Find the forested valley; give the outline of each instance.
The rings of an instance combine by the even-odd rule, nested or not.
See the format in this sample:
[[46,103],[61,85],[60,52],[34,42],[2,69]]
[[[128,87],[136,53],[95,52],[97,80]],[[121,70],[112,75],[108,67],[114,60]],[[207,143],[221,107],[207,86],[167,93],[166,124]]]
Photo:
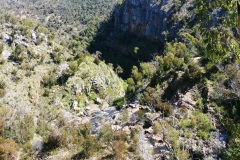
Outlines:
[[0,0],[0,160],[19,160],[23,159],[50,160],[106,159],[171,160],[221,160],[240,160],[240,16],[240,1],[233,0],[107,0]]

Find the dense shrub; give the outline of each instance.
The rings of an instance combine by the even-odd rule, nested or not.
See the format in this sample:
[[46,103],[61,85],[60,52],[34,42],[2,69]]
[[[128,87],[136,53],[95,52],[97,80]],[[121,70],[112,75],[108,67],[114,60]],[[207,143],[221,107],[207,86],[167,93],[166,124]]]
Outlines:
[[135,83],[133,79],[134,78],[128,78],[127,81],[128,86],[127,89],[127,93],[131,94],[135,92]]
[[17,156],[17,155],[19,148],[17,144],[11,139],[5,139],[1,137],[0,138],[0,159],[5,160],[11,160],[16,158]]
[[216,130],[215,129],[212,123],[211,124],[211,119],[209,114],[205,114],[199,111],[194,111],[192,116],[190,118],[186,118],[182,120],[179,124],[179,126],[183,129],[189,128],[198,130],[197,131],[197,136],[198,136],[203,139],[208,139],[210,136],[210,132],[214,130]]
[[113,103],[116,107],[116,108],[120,110],[126,102],[126,101],[125,97],[120,97],[122,98],[116,98],[113,102]]
[[101,62],[99,58],[97,56],[94,60],[94,63],[97,65],[99,65],[100,61]]
[[139,72],[137,67],[135,66],[133,66],[132,70],[131,74],[132,73],[133,78],[135,81],[136,82],[141,81],[143,77],[141,72]]
[[203,76],[203,74],[199,65],[195,63],[191,63],[187,66],[189,67],[185,70],[184,76],[185,78],[190,80],[193,81],[201,81]]
[[0,65],[3,65],[6,61],[4,58],[0,58]]
[[24,59],[26,56],[27,58],[27,51],[26,46],[25,48],[22,44],[18,44],[20,45],[17,45],[14,51],[11,56],[11,58],[15,61],[19,62],[20,64]]
[[111,127],[111,124],[106,124],[101,127],[99,136],[102,142],[108,144],[111,142],[112,142],[112,141],[114,137],[113,138],[114,134],[113,131]]
[[41,83],[44,87],[48,87],[46,86],[51,87],[57,83],[57,81],[54,74],[49,74],[51,75],[46,75],[42,77],[42,79]]
[[173,113],[173,109],[171,105],[166,102],[163,102],[159,99],[157,99],[155,104],[154,105],[154,106],[156,110],[156,111],[160,111],[165,115],[163,116],[167,116],[167,117],[171,115]]
[[1,80],[0,83],[0,99],[2,96],[3,98],[6,93],[6,89],[5,91],[6,87],[6,83],[5,82]]
[[127,149],[124,141],[114,141],[113,144],[113,148],[114,156],[117,157],[115,158],[120,160],[124,159],[125,155],[125,153],[127,150],[125,149]]
[[160,133],[162,130],[162,124],[161,123],[157,121],[157,123],[156,121],[154,125],[153,126],[153,133],[156,134]]
[[69,62],[69,67],[74,74],[78,69],[78,62],[76,61],[73,61]]
[[4,46],[3,44],[0,44],[0,54],[3,52]]
[[6,90],[5,89],[1,89],[0,87],[0,98],[4,97],[6,93]]

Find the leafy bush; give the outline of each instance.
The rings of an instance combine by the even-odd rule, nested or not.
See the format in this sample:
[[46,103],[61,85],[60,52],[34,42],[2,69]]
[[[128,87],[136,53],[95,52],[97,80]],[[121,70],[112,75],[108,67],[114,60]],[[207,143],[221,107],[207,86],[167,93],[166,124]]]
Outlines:
[[6,90],[5,89],[1,89],[0,87],[0,98],[4,97],[6,93]]
[[185,70],[184,76],[185,78],[190,80],[193,81],[201,81],[203,76],[203,74],[199,65],[195,63],[191,63],[187,66],[189,67]]
[[94,60],[94,63],[98,65],[99,65],[100,61],[101,62],[99,58],[97,56]]
[[72,61],[70,62],[69,63],[69,68],[75,73],[78,69],[78,62],[76,61]]
[[84,62],[86,56],[87,55],[81,52],[78,52],[75,58],[75,61],[76,59],[79,66],[82,62]]
[[160,131],[162,130],[162,124],[161,123],[157,121],[153,126],[153,134],[157,134],[161,132]]
[[153,105],[154,104],[154,100],[155,100],[154,94],[156,90],[155,89],[151,87],[147,87],[143,93],[142,98],[141,96],[140,103],[142,104],[149,105]]
[[200,111],[194,111],[192,116],[189,118],[185,117],[179,124],[180,127],[185,130],[186,128],[190,128],[196,130],[197,132],[197,136],[198,136],[203,139],[208,139],[210,136],[210,132],[214,130],[216,130],[211,122],[211,116],[207,114],[205,114]]
[[170,106],[167,102],[163,102],[159,99],[157,99],[155,104],[154,105],[154,106],[156,110],[157,111],[161,111],[164,115],[164,116],[168,117],[169,116],[173,113],[173,109],[171,105]]
[[131,94],[135,92],[135,83],[133,79],[134,78],[128,78],[127,81],[128,86],[127,89],[127,93],[130,93]]
[[17,157],[17,155],[19,148],[17,144],[11,139],[5,139],[1,137],[0,138],[0,159],[5,160],[11,160],[14,158],[12,157]]
[[0,121],[0,136],[3,136],[4,135],[4,131],[5,123],[1,118]]
[[11,56],[11,57],[13,60],[18,62],[21,63],[27,55],[25,53],[23,53],[27,51],[26,46],[25,48],[22,44],[18,44],[20,45],[17,45],[14,51]]
[[4,58],[0,58],[0,65],[1,65],[5,63],[5,59]]
[[111,124],[106,124],[101,127],[99,136],[103,143],[109,144],[111,141],[112,143],[112,141],[114,137],[113,138],[114,134],[113,131],[111,127]]
[[119,111],[120,110],[126,102],[126,101],[125,97],[120,97],[122,98],[116,98],[113,102],[113,103],[116,107]]
[[132,71],[133,72],[131,72],[133,77],[135,81],[136,82],[141,81],[143,77],[141,72],[139,72],[137,67],[135,66],[133,66]]
[[0,44],[0,54],[3,52],[4,46],[3,44]]
[[124,141],[114,141],[113,144],[113,151],[116,158],[117,159],[121,160],[124,159],[125,155],[124,155],[126,151],[126,146]]
[[128,85],[127,89],[127,93],[131,93],[130,94],[135,92],[135,86],[133,85]]
[[141,63],[140,65],[140,69],[142,74],[144,78],[152,78],[154,74],[156,71],[155,66],[151,63]]
[[193,112],[195,113],[193,114],[196,119],[197,124],[197,128],[198,130],[202,130],[207,132],[209,133],[210,131],[215,129],[212,123],[211,122],[211,116],[209,114],[205,114],[199,111],[195,111],[197,112]]
[[197,134],[197,136],[203,139],[208,139],[210,136],[210,134],[206,132],[200,130]]
[[3,81],[0,81],[0,98],[4,97],[5,93],[6,95],[6,89],[5,91],[6,85],[7,84]]
[[54,74],[49,74],[51,75],[46,75],[42,77],[42,79],[41,83],[44,87],[48,87],[47,86],[51,88],[51,87],[57,83],[56,79]]

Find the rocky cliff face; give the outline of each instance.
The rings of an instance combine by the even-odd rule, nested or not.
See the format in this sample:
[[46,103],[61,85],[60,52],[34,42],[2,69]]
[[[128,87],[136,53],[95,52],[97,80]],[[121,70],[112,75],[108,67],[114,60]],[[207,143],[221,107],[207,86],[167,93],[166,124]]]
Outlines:
[[163,42],[167,34],[169,39],[174,39],[179,30],[184,27],[185,24],[194,21],[193,0],[188,1],[168,0],[126,0],[120,8],[116,7],[114,11],[115,27],[120,29],[124,31],[128,31],[134,33],[138,35],[146,36],[151,39],[155,40],[159,40]]

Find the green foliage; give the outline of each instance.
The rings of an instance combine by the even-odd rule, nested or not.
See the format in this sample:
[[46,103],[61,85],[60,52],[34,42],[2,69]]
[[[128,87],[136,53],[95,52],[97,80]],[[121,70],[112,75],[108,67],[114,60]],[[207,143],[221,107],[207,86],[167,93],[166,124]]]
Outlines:
[[[11,115],[14,116],[12,122],[11,120],[11,125],[7,127],[5,125],[4,136],[6,137],[14,139],[14,141],[21,144],[25,144],[29,142],[33,137],[35,131],[35,127],[32,115],[30,114],[21,114],[20,116],[20,112],[18,115]],[[11,111],[7,111],[7,110],[3,108],[2,113],[6,112],[5,113],[2,117],[8,118],[12,113]]]
[[16,21],[16,17],[12,14],[6,14],[4,17],[6,22],[10,23],[15,24],[17,20]]
[[155,73],[156,69],[155,71],[155,66],[151,63],[141,63],[140,65],[140,69],[142,74],[144,78],[152,78]]
[[63,49],[58,47],[57,47],[53,50],[52,55],[53,55],[52,59],[53,57],[53,62],[59,64],[65,60],[64,53]]
[[49,32],[47,28],[42,26],[38,26],[36,31],[39,33],[43,33],[47,35]]
[[134,82],[138,82],[141,81],[143,77],[142,75],[143,74],[139,72],[137,67],[135,66],[133,66],[132,70],[131,74],[132,72],[133,79],[136,81]]
[[[86,123],[85,125],[81,126],[80,126],[75,130],[72,132],[76,134],[72,136],[74,137],[73,141],[74,143],[79,145],[79,150],[81,150],[80,152],[72,157],[72,159],[83,159],[87,158],[88,159],[95,154],[95,152],[99,150],[99,147],[100,145],[97,140],[96,137],[91,135],[91,131],[92,127],[91,123]],[[68,136],[65,138],[67,138]]]
[[184,56],[184,54],[186,54],[188,50],[185,44],[180,42],[175,42],[177,43],[167,43],[165,48],[164,52],[167,53],[169,52],[174,54],[175,56],[179,58],[183,58]]
[[78,62],[76,61],[73,61],[69,62],[69,67],[74,74],[78,69]]
[[222,158],[226,159],[230,159],[237,160],[240,158],[239,148],[240,150],[240,137],[239,132],[240,128],[240,124],[238,121],[237,123],[232,120],[233,119],[226,118],[223,122],[230,133],[230,135],[228,137],[229,142],[228,143],[228,148],[226,150],[222,150],[221,153]]
[[157,121],[153,126],[153,134],[159,134],[160,132],[161,130],[162,132],[162,127],[163,127],[161,123]]
[[123,68],[119,65],[118,65],[115,70],[116,73],[119,74],[123,73]]
[[203,109],[204,106],[202,98],[198,98],[196,102],[196,107],[197,105],[198,109]]
[[87,55],[81,52],[78,52],[75,58],[77,61],[78,65],[79,65],[83,62],[84,62],[86,56]]
[[83,147],[83,151],[81,153],[84,158],[90,158],[98,149],[97,140],[95,139],[96,138],[90,135],[87,135],[85,138],[85,139],[82,146]]
[[4,97],[4,96],[6,93],[6,83],[2,80],[0,80],[0,98]]
[[200,67],[197,63],[190,63],[185,71],[184,76],[185,78],[191,81],[198,81],[198,82],[202,80],[203,75],[202,71]]
[[26,18],[21,21],[21,22],[25,27],[26,25],[27,29],[29,29],[34,30],[37,25],[37,24],[33,19],[29,18]]
[[136,90],[134,85],[128,85],[127,89],[127,93],[131,94],[135,92],[135,90]]
[[173,159],[177,157],[180,159],[180,158],[184,160],[188,160],[189,158],[189,154],[186,150],[182,149],[181,148],[179,141],[178,143],[179,136],[179,132],[170,125],[168,123],[164,122],[162,122],[161,125],[162,125],[164,129],[162,130],[161,130],[166,137],[165,137],[167,142],[171,144],[172,148],[168,147],[169,151],[170,149],[172,153],[172,157],[171,158]]
[[166,102],[163,102],[159,99],[157,99],[154,105],[154,106],[156,110],[157,111],[161,111],[164,115],[164,116],[168,117],[169,116],[173,113],[173,109],[171,105]]
[[114,155],[116,158],[117,159],[121,160],[125,158],[125,153],[127,150],[125,149],[127,149],[124,141],[114,141],[113,144],[113,151]]
[[114,134],[111,126],[111,124],[106,124],[102,126],[100,130],[99,137],[103,143],[106,143],[108,145],[111,141],[112,143],[114,136],[113,138]]
[[33,135],[35,131],[35,127],[32,115],[26,115],[22,118],[24,119],[19,119],[18,126],[19,124],[18,128],[19,126],[19,131],[16,131],[16,135],[18,138],[17,137],[16,141],[21,143],[23,144],[29,141],[33,138]]
[[145,113],[147,113],[147,110],[141,109],[136,112],[136,113],[138,117],[140,120],[144,120],[145,116]]
[[0,87],[0,98],[4,97],[6,93],[7,93],[5,89],[1,89]]
[[1,118],[0,121],[0,137],[3,136],[4,136],[4,131],[5,123]]
[[145,91],[144,91],[142,96],[140,100],[141,103],[144,104],[149,105],[154,107],[156,111],[161,111],[164,115],[165,116],[170,116],[173,112],[172,106],[170,105],[166,102],[162,102],[160,97],[161,97],[158,92],[157,93],[155,89],[151,87],[147,87]]
[[[229,0],[223,1],[219,0],[211,1],[211,4],[209,1],[205,0],[201,0],[199,1],[195,1],[196,5],[196,11],[199,15],[199,17],[202,21],[201,22],[201,27],[200,27],[202,32],[203,38],[202,38],[204,43],[203,48],[206,52],[205,53],[205,57],[210,61],[215,63],[220,62],[226,61],[230,57],[237,57],[238,60],[238,58],[239,52],[236,50],[234,51],[236,45],[232,42],[236,40],[235,39],[231,32],[230,33],[228,27],[236,27],[237,25],[237,20],[236,22],[237,16],[237,1],[233,0]],[[217,22],[218,24],[219,25],[211,26],[212,21],[211,16],[207,17],[206,15],[209,15],[215,8],[220,8],[227,11],[223,17],[219,17],[221,20]],[[208,29],[206,31],[206,28],[210,28]]]
[[153,94],[155,91],[155,89],[151,87],[147,87],[143,93],[143,95],[141,99],[140,100],[140,101],[142,104],[153,105],[155,98],[154,100]]
[[55,75],[52,73],[50,75],[46,75],[42,77],[42,79],[41,84],[45,87],[50,87],[50,88],[57,83]]
[[121,114],[119,118],[119,120],[120,120],[122,124],[126,124],[129,120],[129,114],[127,109],[124,109]]
[[219,8],[223,9],[228,11],[224,17],[223,24],[230,27],[235,27],[237,24],[236,20],[232,20],[236,17],[237,17],[237,8],[236,1],[234,0],[229,0],[223,1],[219,0],[211,1],[211,2],[207,0],[200,0],[198,1],[194,1],[196,6],[196,11],[198,14],[199,15],[199,19],[204,20],[202,19],[208,18],[207,21],[202,21],[201,23],[203,27],[206,27],[210,22],[210,17],[205,17],[207,16],[209,12],[213,12],[214,9]]
[[[220,113],[234,121],[228,129],[231,135],[228,139],[228,149],[221,155],[226,159],[239,158],[239,129],[238,125],[239,113],[239,71],[239,43],[227,26],[236,27],[236,21],[232,18],[236,16],[236,1],[231,0],[223,1],[218,0],[214,1],[202,0],[195,1],[197,16],[202,18],[200,30],[196,24],[194,29],[187,25],[181,32],[180,36],[181,43],[176,40],[171,43],[167,42],[164,51],[164,56],[158,56],[151,62],[147,62],[142,54],[144,45],[152,54],[159,49],[150,46],[145,41],[139,46],[140,38],[128,38],[132,36],[119,35],[116,44],[121,41],[126,42],[134,56],[143,58],[145,63],[134,64],[131,73],[131,77],[126,80],[128,84],[127,91],[133,98],[139,99],[141,104],[148,105],[157,111],[161,111],[166,116],[170,116],[173,112],[172,106],[161,100],[170,89],[175,94],[174,86],[181,92],[182,83],[191,81],[191,85],[198,85],[204,77],[206,79],[212,76],[213,88],[215,92],[210,97],[225,106],[224,111],[228,109],[228,113]],[[85,80],[92,75],[88,72],[83,74],[79,70],[84,70],[81,64],[88,65],[87,59],[98,65],[89,66],[92,70],[104,64],[99,58],[86,57],[85,50],[95,39],[96,34],[108,18],[104,13],[109,13],[116,2],[108,0],[100,3],[87,0],[77,2],[70,0],[67,7],[60,8],[65,11],[61,14],[55,4],[44,6],[44,18],[51,14],[51,18],[45,27],[41,27],[38,23],[31,19],[23,19],[19,21],[11,14],[5,16],[6,22],[14,24],[14,31],[12,35],[21,33],[26,39],[33,30],[37,31],[37,45],[43,44],[44,36],[48,36],[48,44],[54,48],[52,55],[53,61],[57,65],[67,60],[70,70],[64,71],[60,78],[57,72],[49,72],[42,76],[41,84],[46,88],[40,88],[39,93],[43,93],[44,97],[40,97],[40,100],[47,100],[52,105],[64,96],[67,106],[73,99],[78,101],[80,106],[86,106],[87,99],[94,100],[98,97],[104,98],[113,93],[108,90],[93,89],[87,93],[79,93],[71,92],[68,87],[62,96],[59,79],[63,85],[74,72]],[[91,135],[91,124],[77,125],[66,119],[54,108],[46,106],[41,108],[36,127],[33,123],[33,116],[29,114],[14,117],[10,126],[3,120],[7,119],[1,112],[0,121],[0,142],[0,159],[6,159],[10,155],[16,155],[14,141],[5,139],[4,135],[14,138],[19,144],[29,143],[34,133],[39,134],[44,140],[44,152],[53,151],[59,147],[66,147],[79,152],[73,159],[90,159],[99,149],[98,139]],[[128,139],[128,150],[135,154],[138,140],[135,136],[132,141],[124,132],[112,133],[111,124],[106,124],[100,130],[99,140],[107,145],[111,145],[115,159],[124,159],[127,149],[126,140]],[[213,128],[210,115],[197,111],[181,120],[179,127],[186,132],[185,137],[190,138],[195,134],[203,139],[208,139]],[[154,135],[163,133],[164,139],[171,144],[168,149],[172,152],[171,159],[189,159],[189,153],[179,146],[179,132],[169,124],[157,122],[153,126]],[[13,48],[11,59],[21,64],[12,73],[18,76],[17,69],[26,70],[25,75],[31,77],[34,72],[34,63],[36,58],[33,50],[20,44]],[[227,10],[226,17],[220,17],[219,26],[209,27],[210,18],[206,16],[214,9],[219,7]],[[125,96],[114,100],[113,104],[120,110],[126,102]],[[209,102],[199,97],[196,102],[198,109],[202,109],[204,104]],[[128,120],[128,114],[125,109],[120,117],[124,125]],[[6,94],[6,87],[0,83],[0,99]],[[139,110],[136,114],[142,120],[147,110]],[[184,1],[175,0],[174,4],[179,7]],[[60,37],[62,47],[53,41]],[[118,73],[124,72],[120,66],[114,70]],[[52,121],[56,124],[56,128],[49,127]],[[53,63],[46,58],[46,66]],[[38,6],[39,12],[43,12],[42,6]],[[125,61],[114,55],[117,61]],[[51,87],[57,88],[55,93],[51,91]],[[181,18],[176,13],[173,19]],[[0,54],[4,46],[0,45]],[[110,84],[115,78],[110,77]],[[211,72],[205,74],[204,69]],[[85,87],[89,87],[84,80]],[[202,61],[198,62],[199,55]],[[57,14],[59,19],[54,19]],[[69,58],[66,59],[66,52]],[[212,75],[215,70],[216,74]],[[170,97],[172,101],[174,97]]]
[[180,43],[167,43],[166,46],[165,51],[164,51],[166,54],[163,58],[159,57],[157,57],[157,60],[159,64],[159,68],[160,72],[164,71],[177,70],[181,70],[183,66],[184,62],[184,58],[188,53],[187,54],[187,49],[185,45],[184,44],[179,42]]
[[135,83],[133,79],[134,78],[128,78],[127,81],[128,86],[127,89],[127,93],[131,94],[135,92]]
[[239,142],[238,144],[232,147],[230,147],[225,150],[221,153],[221,156],[225,159],[238,160],[240,158],[240,154],[239,151],[240,147]]
[[128,78],[127,80],[127,84],[130,85],[135,85],[135,83],[133,79],[134,78]]
[[0,136],[0,159],[5,160],[12,160],[13,157],[17,157],[17,155],[19,148],[17,144],[11,139],[4,139],[4,138]]
[[[212,81],[214,81],[215,91],[218,94],[214,94],[216,100],[223,103],[226,102],[236,102],[237,104],[240,99],[239,95],[240,91],[238,89],[240,86],[240,81],[239,72],[240,74],[239,66],[240,64],[238,63],[230,63],[232,64],[220,65],[219,66],[219,70],[221,71],[211,76]],[[232,104],[235,105],[234,103]]]
[[97,65],[99,65],[100,61],[101,62],[99,58],[97,56],[94,60],[94,63]]
[[51,41],[54,39],[55,35],[54,33],[50,33],[49,35],[48,33],[48,40]]
[[197,132],[197,136],[198,136],[203,139],[208,139],[210,136],[210,132],[214,130],[215,130],[215,128],[211,122],[211,116],[209,114],[205,114],[199,111],[194,111],[192,116],[190,116],[190,118],[183,119],[179,124],[182,129],[190,128],[196,130]]
[[22,44],[18,44],[20,45],[17,45],[13,53],[12,52],[12,57],[11,58],[15,61],[16,61],[20,63],[25,59],[26,56],[27,58],[27,51],[26,46],[25,48]]
[[4,48],[4,45],[2,44],[0,44],[0,53],[2,53]]
[[204,131],[200,130],[197,134],[197,136],[203,139],[208,139],[210,137],[209,133],[208,133]]
[[3,65],[6,61],[4,58],[0,58],[0,65]]
[[114,99],[113,103],[116,107],[116,108],[120,110],[126,102],[126,101],[125,97],[120,97],[122,98],[118,98]]

